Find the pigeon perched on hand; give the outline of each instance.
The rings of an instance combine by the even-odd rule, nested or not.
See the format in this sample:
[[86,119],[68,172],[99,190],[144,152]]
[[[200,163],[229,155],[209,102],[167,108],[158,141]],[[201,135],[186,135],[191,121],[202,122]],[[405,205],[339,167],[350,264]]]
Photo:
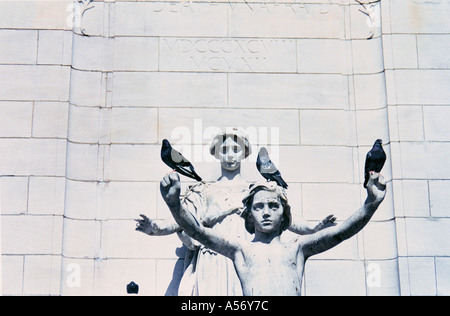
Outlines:
[[171,145],[167,139],[164,139],[162,143],[161,154],[161,158],[164,163],[175,171],[187,177],[194,179],[198,181],[202,181],[202,178],[196,173],[192,164],[179,152],[173,149]]
[[262,147],[258,155],[256,164],[257,168],[260,173],[265,179],[269,181],[273,181],[277,182],[277,184],[285,189],[289,188],[288,187],[287,183],[283,180],[279,171],[273,162],[271,161],[266,148]]
[[365,170],[365,177],[364,188],[367,188],[367,185],[370,178],[370,172],[380,173],[386,161],[386,154],[382,146],[382,140],[378,139],[375,143],[373,147],[368,153],[366,157]]

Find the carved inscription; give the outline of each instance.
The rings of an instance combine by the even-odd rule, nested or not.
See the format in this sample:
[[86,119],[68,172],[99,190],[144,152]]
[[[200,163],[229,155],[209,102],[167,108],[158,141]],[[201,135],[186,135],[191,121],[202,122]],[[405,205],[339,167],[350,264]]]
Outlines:
[[268,39],[246,38],[161,38],[160,41],[160,70],[197,71],[226,72],[296,72],[296,41],[289,39]]
[[331,0],[325,0],[321,3],[303,3],[302,0],[293,0],[281,1],[273,0],[249,1],[241,0],[207,1],[200,1],[178,0],[180,1],[156,2],[152,2],[152,11],[156,13],[169,12],[173,13],[188,12],[196,12],[196,7],[199,6],[209,5],[210,6],[227,5],[231,11],[244,5],[250,11],[255,13],[262,12],[271,13],[284,12],[294,14],[308,14],[312,15],[319,14],[326,14],[330,12],[330,9],[333,4]]

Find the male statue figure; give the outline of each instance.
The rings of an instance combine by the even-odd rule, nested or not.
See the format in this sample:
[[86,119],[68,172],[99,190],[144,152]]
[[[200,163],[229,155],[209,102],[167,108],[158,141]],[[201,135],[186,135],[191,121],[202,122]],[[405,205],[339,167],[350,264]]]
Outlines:
[[386,185],[384,179],[380,174],[372,172],[367,189],[368,195],[364,205],[344,222],[340,225],[323,230],[311,235],[301,236],[289,242],[284,242],[280,239],[281,233],[289,227],[291,218],[290,210],[285,191],[274,183],[257,184],[251,187],[250,191],[243,201],[244,205],[243,215],[246,228],[250,233],[254,233],[254,239],[250,241],[228,235],[223,235],[205,227],[195,219],[193,215],[180,204],[180,186],[179,175],[175,173],[165,176],[160,185],[161,193],[176,221],[188,235],[197,240],[209,248],[229,258],[233,261],[236,272],[241,283],[243,294],[247,296],[260,295],[276,295],[299,296],[301,292],[301,285],[306,260],[312,256],[330,249],[356,234],[367,224],[384,199],[386,191]]

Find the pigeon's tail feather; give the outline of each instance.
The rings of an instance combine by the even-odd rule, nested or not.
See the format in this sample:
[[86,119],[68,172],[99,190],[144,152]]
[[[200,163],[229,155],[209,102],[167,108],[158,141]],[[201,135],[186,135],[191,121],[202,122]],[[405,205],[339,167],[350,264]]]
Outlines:
[[283,180],[281,176],[274,176],[274,180],[278,183],[277,184],[285,189],[289,188],[288,187],[288,184]]
[[202,181],[202,178],[193,170],[192,169],[193,176],[195,179],[196,180],[200,182]]
[[188,169],[178,167],[177,169],[176,167],[176,171],[182,175],[183,175],[192,179],[199,181],[199,182],[203,180],[202,179],[191,167],[190,169],[192,170],[186,170]]

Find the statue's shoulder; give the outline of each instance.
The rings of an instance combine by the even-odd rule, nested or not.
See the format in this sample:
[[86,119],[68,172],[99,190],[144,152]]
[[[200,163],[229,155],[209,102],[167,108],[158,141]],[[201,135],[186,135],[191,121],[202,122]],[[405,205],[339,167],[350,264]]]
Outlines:
[[201,181],[187,187],[185,195],[187,196],[191,194],[204,194],[208,189],[210,185],[206,182],[205,181]]

